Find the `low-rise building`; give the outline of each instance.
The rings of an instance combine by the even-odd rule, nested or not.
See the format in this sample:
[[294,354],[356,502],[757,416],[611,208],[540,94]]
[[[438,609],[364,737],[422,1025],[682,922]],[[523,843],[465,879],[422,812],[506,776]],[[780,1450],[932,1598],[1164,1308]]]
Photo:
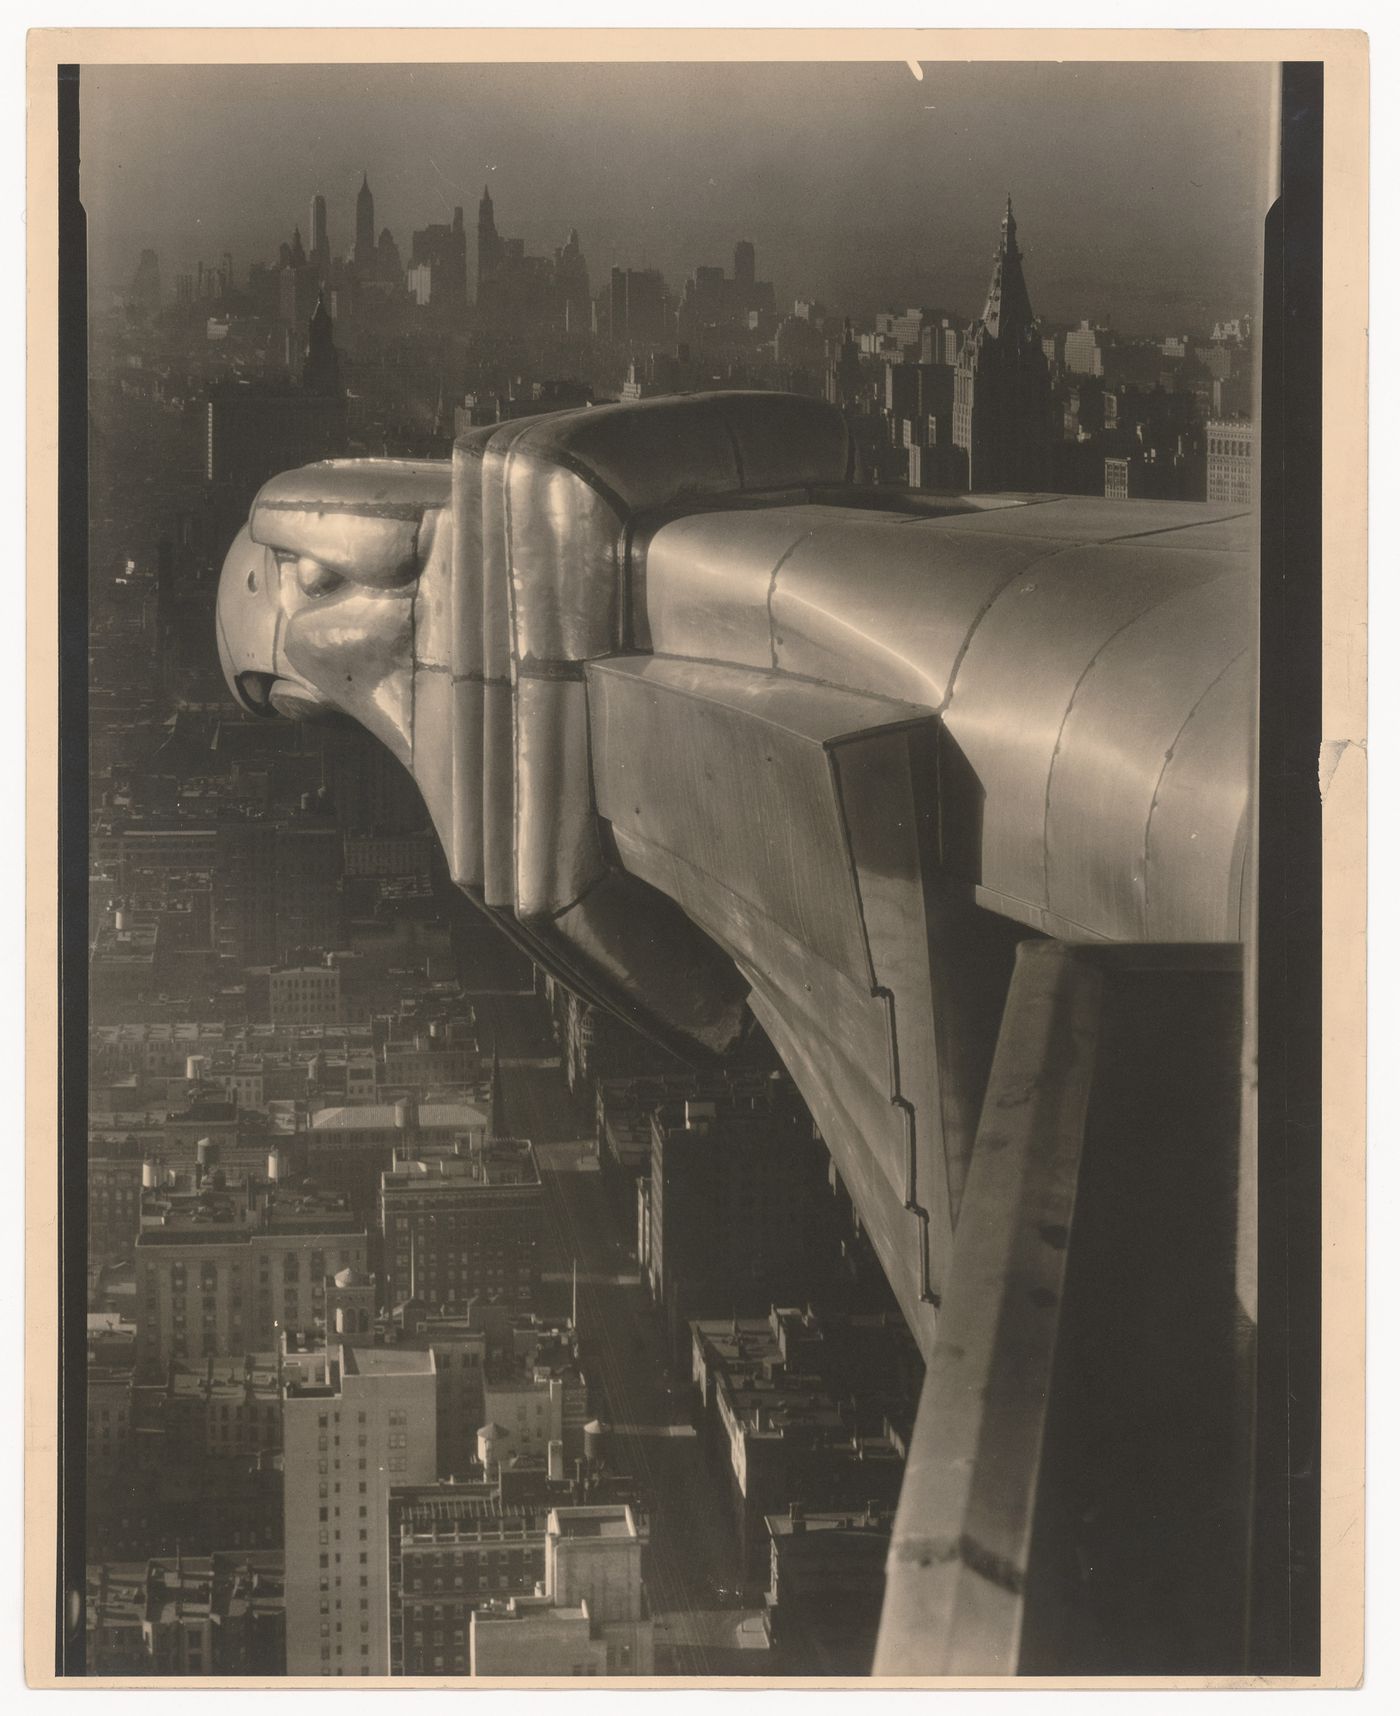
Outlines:
[[493,1485],[484,1482],[391,1490],[389,1500],[389,1671],[391,1675],[470,1674],[470,1616],[481,1604],[532,1595],[545,1578],[547,1503],[504,1504]]
[[767,1609],[768,1625],[780,1672],[825,1677],[865,1677],[871,1673],[885,1586],[885,1571],[893,1523],[893,1508],[867,1505],[857,1508],[809,1508],[794,1502],[786,1512],[766,1517],[771,1553]]
[[341,1015],[341,974],[337,965],[329,959],[319,964],[296,964],[274,967],[268,974],[269,1018],[274,1026],[339,1022]]
[[768,1576],[767,1516],[785,1512],[790,1506],[893,1507],[902,1482],[907,1418],[922,1374],[903,1323],[873,1317],[830,1318],[830,1326],[810,1311],[774,1307],[768,1318],[692,1323],[692,1376],[703,1403],[705,1430],[710,1454],[726,1478],[739,1542],[741,1582],[758,1589]]
[[144,1370],[162,1369],[172,1361],[201,1365],[209,1357],[275,1350],[282,1331],[311,1331],[324,1323],[326,1279],[347,1267],[366,1268],[368,1239],[341,1195],[323,1193],[303,1183],[226,1179],[218,1170],[206,1179],[196,1174],[143,1194],[141,1230],[135,1248],[138,1363]]
[[393,1104],[375,1103],[326,1107],[311,1115],[300,1141],[307,1174],[321,1186],[345,1194],[355,1214],[368,1221],[374,1218],[382,1174],[391,1167],[395,1154],[409,1158],[451,1155],[460,1143],[468,1147],[485,1139],[490,1127],[489,1105],[466,1101],[423,1102],[403,1097]]
[[416,1296],[430,1306],[461,1310],[479,1293],[495,1293],[521,1310],[530,1308],[538,1288],[544,1216],[543,1187],[531,1143],[516,1139],[474,1139],[469,1135],[459,1140],[453,1154],[424,1158],[396,1154],[392,1168],[381,1176],[379,1218],[389,1303]]
[[88,1567],[86,1584],[87,1672],[98,1675],[225,1676],[282,1675],[285,1670],[283,1559],[278,1552],[238,1551],[155,1559],[136,1564],[99,1562]]
[[654,1629],[642,1574],[643,1538],[631,1508],[624,1504],[554,1508],[546,1526],[544,1587],[538,1596],[496,1600],[473,1611],[470,1627],[471,1675],[478,1678],[551,1675],[648,1675],[654,1670]]

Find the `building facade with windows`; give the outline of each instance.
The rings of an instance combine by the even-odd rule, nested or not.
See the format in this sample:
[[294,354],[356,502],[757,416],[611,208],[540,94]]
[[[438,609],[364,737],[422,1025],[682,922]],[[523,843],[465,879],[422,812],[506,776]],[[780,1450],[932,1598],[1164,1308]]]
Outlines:
[[503,1503],[490,1484],[463,1484],[391,1490],[389,1501],[389,1672],[393,1675],[469,1674],[470,1670],[470,1630],[472,1611],[485,1603],[532,1595],[545,1576],[547,1503]]
[[1206,424],[1207,446],[1207,501],[1252,506],[1255,496],[1254,465],[1254,424],[1248,419],[1212,420]]
[[337,1342],[315,1348],[290,1340],[283,1348],[287,1673],[307,1676],[384,1675],[389,1672],[388,1501],[392,1487],[432,1485],[436,1475],[436,1379],[433,1353]]
[[137,1364],[145,1373],[174,1361],[197,1365],[212,1357],[274,1350],[281,1332],[311,1330],[324,1321],[326,1280],[345,1268],[366,1269],[367,1237],[341,1198],[323,1196],[308,1189],[238,1180],[206,1184],[191,1183],[148,1191],[143,1198],[141,1229],[135,1245]]
[[496,1294],[519,1309],[529,1309],[538,1290],[544,1214],[543,1189],[532,1145],[523,1139],[466,1140],[457,1154],[425,1159],[409,1159],[396,1155],[392,1169],[382,1176],[379,1205],[385,1271],[390,1305],[417,1296],[429,1306],[460,1310],[479,1293]]

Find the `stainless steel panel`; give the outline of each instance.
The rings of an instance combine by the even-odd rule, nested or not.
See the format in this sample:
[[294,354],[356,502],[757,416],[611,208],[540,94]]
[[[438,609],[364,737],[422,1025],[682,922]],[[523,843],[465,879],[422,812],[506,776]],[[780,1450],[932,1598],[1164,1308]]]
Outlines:
[[453,577],[452,516],[449,509],[441,508],[425,514],[419,537],[420,568],[415,593],[413,654],[418,665],[451,669],[453,654]]
[[[967,510],[949,514],[937,522],[936,528],[967,536],[1000,535],[1084,544],[1114,541],[1134,542],[1152,532],[1188,537],[1193,529],[1236,517],[1239,508],[1216,503],[1133,500],[1122,501],[1083,496],[1064,496],[987,510]],[[1248,546],[1248,518],[1241,521],[1245,534],[1230,541],[1229,547]]]
[[943,531],[938,520],[906,520],[883,514],[839,514],[828,508],[826,525],[799,544],[778,572],[772,605],[776,660],[785,671],[864,688],[938,709],[946,697],[952,673],[977,617],[1001,587],[1047,550],[1042,544],[999,538],[963,538]]
[[1205,692],[1186,717],[1159,783],[1147,830],[1147,929],[1152,940],[1243,940],[1249,929],[1243,921],[1251,822],[1251,792],[1257,679],[1251,650],[1235,660]]
[[448,850],[452,880],[462,888],[478,891],[484,888],[484,815],[483,810],[484,736],[484,688],[479,679],[453,679],[452,772],[452,843]]
[[482,755],[480,785],[482,806],[483,886],[486,904],[511,911],[514,907],[514,762],[513,699],[510,685],[488,683],[483,686]]
[[697,1048],[721,1055],[734,1046],[744,1021],[747,986],[733,964],[670,899],[615,871],[604,878],[568,911],[548,923],[538,920],[526,927],[564,951],[603,1003],[641,1028],[693,1056]]
[[513,699],[511,695],[509,518],[505,486],[505,465],[514,442],[529,429],[534,419],[522,419],[500,426],[485,445],[481,465],[482,528],[481,617],[481,672],[484,678],[482,787],[483,801],[483,873],[487,904],[513,909],[515,872]]
[[458,438],[453,448],[453,487],[452,580],[453,672],[460,677],[480,676],[484,669],[483,643],[484,513],[484,456],[496,426],[474,430]]
[[[1188,713],[1232,659],[1246,647],[1251,628],[1252,592],[1248,578],[1226,574],[1207,586],[1183,590],[1130,625],[1105,645],[1080,683],[1062,729],[1051,772],[1045,832],[1049,908],[1069,922],[1086,925],[1115,939],[1142,940],[1147,934],[1146,829],[1159,783]],[[1220,889],[1229,888],[1230,847],[1221,852],[1198,854],[1202,864],[1213,864]],[[1200,929],[1185,921],[1173,931],[1173,939],[1196,939]]]
[[489,426],[458,437],[453,450],[451,610],[452,637],[451,654],[457,712],[453,733],[454,844],[449,855],[453,878],[461,886],[475,890],[485,889],[485,738],[484,639],[483,634],[485,555],[483,528],[483,457],[497,426]]
[[921,1297],[920,1225],[918,1216],[904,1206],[902,1192],[884,1169],[903,1152],[899,1114],[885,1104],[869,1118],[860,1117],[869,1104],[859,1101],[858,1093],[869,1088],[866,1080],[848,1081],[831,1057],[831,1038],[792,1015],[790,992],[778,990],[755,973],[750,1006],[783,1060],[815,1118],[845,1186],[856,1207],[913,1336],[927,1360],[933,1346],[937,1320],[936,1307]]
[[559,414],[540,421],[538,432],[530,436],[531,457],[583,472],[607,495],[613,497],[620,517],[637,508],[665,505],[683,495],[705,495],[737,490],[740,486],[733,442],[723,416],[722,394],[652,399],[629,405],[609,405]]
[[1002,590],[975,628],[956,675],[944,716],[947,733],[981,794],[981,831],[976,873],[967,878],[1036,907],[1046,907],[1045,830],[1049,776],[1064,721],[1077,687],[1099,651],[1124,626],[1177,593],[1211,580],[1222,568],[1215,556],[1123,544],[1111,546],[1071,546],[1036,564]]
[[450,674],[444,670],[419,668],[413,678],[412,772],[442,846],[451,860],[455,846],[455,804],[453,786],[456,716],[454,689]]
[[1148,544],[1159,544],[1188,551],[1214,551],[1254,557],[1257,549],[1257,521],[1252,509],[1216,519],[1193,524],[1186,528],[1170,524],[1160,532],[1145,534],[1140,540]]
[[572,903],[603,874],[604,865],[590,791],[588,691],[582,680],[536,679],[522,676],[515,685],[515,910],[520,919],[556,914]]
[[851,461],[851,447],[844,417],[821,402],[791,395],[771,393],[716,394],[736,449],[741,486],[746,490],[778,489],[800,483],[839,483],[847,479]]
[[507,491],[508,540],[513,654],[518,662],[584,660],[612,652],[617,646],[622,515],[576,472],[535,451],[535,441],[547,434],[547,421],[516,441],[506,458],[503,478]]
[[482,514],[482,647],[481,668],[487,679],[507,679],[511,671],[511,628],[510,519],[507,486],[507,465],[514,443],[531,428],[534,419],[521,419],[501,426],[487,444],[483,454],[481,476]]
[[695,657],[767,669],[774,665],[769,606],[776,569],[797,542],[830,519],[831,508],[795,506],[769,509],[701,513],[666,523],[653,534],[644,551],[645,614],[654,653]]
[[595,786],[599,811],[617,831],[676,853],[762,906],[782,927],[856,982],[869,982],[868,960],[858,933],[858,912],[824,744],[830,738],[908,716],[906,707],[759,674],[655,658],[594,665],[589,671]]
[[[752,984],[761,981],[782,997],[789,1019],[823,1043],[823,1054],[867,1133],[873,1140],[891,1118],[890,1051],[885,1004],[865,985],[853,983],[743,894],[663,848],[624,834],[618,836],[618,850],[626,871],[679,903],[689,917],[730,954]],[[902,1200],[908,1184],[908,1164],[900,1130],[900,1146],[887,1153],[872,1146],[881,1173]]]
[[970,1154],[981,1087],[969,1092],[951,1052],[955,1040],[944,1033],[945,1014],[958,1000],[942,992],[944,976],[926,908],[926,885],[934,854],[929,812],[934,792],[931,763],[933,733],[929,722],[924,730],[904,728],[839,744],[832,748],[849,851],[855,869],[862,921],[874,979],[886,1017],[886,1099],[907,1108],[909,1116],[905,1196],[928,1220],[931,1278],[927,1285],[934,1291],[951,1244],[955,1213],[948,1156],[964,1160]]

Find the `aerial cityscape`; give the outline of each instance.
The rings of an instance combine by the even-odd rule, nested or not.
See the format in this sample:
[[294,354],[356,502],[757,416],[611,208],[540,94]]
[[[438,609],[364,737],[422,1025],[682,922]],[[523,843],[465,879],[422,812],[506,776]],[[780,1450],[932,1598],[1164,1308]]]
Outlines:
[[764,230],[745,222],[679,276],[593,248],[587,207],[545,243],[516,236],[534,217],[484,180],[475,208],[423,195],[421,225],[383,223],[373,156],[350,183],[289,159],[303,216],[255,255],[138,244],[118,289],[91,293],[87,1636],[88,1673],[186,1676],[869,1675],[925,1362],[847,1186],[779,1051],[755,1018],[724,1062],[698,1070],[541,969],[458,889],[415,777],[358,725],[257,720],[228,695],[213,618],[220,569],[259,489],[282,472],[333,457],[449,462],[460,436],[548,413],[737,389],[799,395],[841,413],[861,481],[919,506],[1012,494],[1253,507],[1257,367],[1253,296],[1243,293],[1154,329],[1040,315],[1035,257],[1042,213],[1013,183],[974,211],[980,249],[949,272],[980,287],[881,307],[785,294],[770,276]]

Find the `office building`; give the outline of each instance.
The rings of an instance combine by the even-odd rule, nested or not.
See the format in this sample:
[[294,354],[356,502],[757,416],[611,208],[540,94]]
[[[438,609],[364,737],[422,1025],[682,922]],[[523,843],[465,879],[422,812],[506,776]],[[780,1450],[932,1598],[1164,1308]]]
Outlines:
[[771,1556],[766,1616],[779,1672],[830,1678],[870,1676],[885,1589],[885,1568],[891,1541],[893,1508],[869,1504],[849,1509],[810,1507],[794,1502],[786,1512],[766,1517]]
[[1105,373],[1108,337],[1105,331],[1094,326],[1086,319],[1081,321],[1078,328],[1066,333],[1063,340],[1063,363],[1066,371],[1073,374],[1102,378]]
[[143,1194],[141,1228],[135,1247],[138,1362],[145,1371],[177,1361],[199,1365],[209,1357],[275,1349],[280,1331],[311,1331],[324,1321],[325,1281],[344,1267],[366,1268],[366,1234],[343,1198],[301,1185],[226,1178],[219,1169],[203,1178],[198,1166],[193,1174]]
[[544,1216],[543,1189],[532,1146],[526,1140],[464,1138],[455,1154],[424,1158],[399,1154],[381,1180],[379,1207],[386,1285],[391,1305],[413,1295],[429,1306],[461,1310],[478,1294],[496,1294],[519,1309],[529,1309],[538,1288]]
[[1247,507],[1255,501],[1255,436],[1253,423],[1249,419],[1215,420],[1207,422],[1207,476],[1206,499],[1212,502],[1225,502]]
[[687,1344],[687,1322],[694,1317],[761,1311],[777,1296],[808,1294],[829,1269],[833,1251],[826,1154],[802,1105],[788,1101],[786,1081],[774,1077],[760,1096],[662,1103],[652,1114],[646,1276],[652,1298],[662,1311],[673,1351],[681,1355]]
[[674,320],[663,276],[656,269],[638,270],[613,267],[611,271],[606,304],[607,336],[617,344],[663,344],[674,337]]
[[[392,1165],[395,1154],[405,1158],[432,1158],[451,1155],[460,1145],[466,1152],[486,1138],[491,1118],[486,1107],[467,1102],[421,1102],[407,1096],[391,1104],[375,1103],[325,1107],[310,1115],[306,1129],[298,1141],[308,1174],[319,1186],[344,1194],[355,1214],[373,1222],[378,1208],[381,1177]],[[409,1297],[406,1286],[398,1297]]]
[[389,1674],[394,1675],[469,1675],[471,1615],[481,1604],[532,1595],[545,1579],[547,1506],[544,1502],[504,1503],[494,1487],[484,1482],[391,1489],[388,1506],[389,1602]]
[[393,1486],[430,1485],[436,1477],[436,1381],[431,1353],[333,1340],[315,1349],[291,1340],[283,1348],[287,1672],[291,1675],[386,1675],[389,1670],[388,1501]]
[[355,237],[353,258],[356,268],[372,273],[377,259],[373,196],[369,186],[366,172],[356,199]]
[[318,192],[312,197],[309,227],[310,241],[310,262],[324,270],[330,265],[330,251],[326,198]]
[[302,373],[302,390],[309,395],[336,400],[342,396],[339,355],[334,343],[333,321],[323,293],[318,292],[316,305],[309,322],[308,337]]
[[339,1023],[341,1016],[341,974],[337,965],[328,960],[316,965],[297,965],[274,967],[269,974],[269,1018],[273,1026]]
[[955,374],[952,443],[967,456],[967,486],[973,491],[1036,490],[1047,487],[1054,434],[1049,370],[1026,285],[1011,204],[1008,198],[986,303],[962,345]]
[[437,308],[460,309],[465,307],[467,296],[466,241],[462,207],[455,207],[451,224],[435,223],[413,233],[409,269],[427,268],[429,289],[426,302]]
[[642,1575],[642,1537],[630,1506],[614,1505],[553,1508],[546,1526],[544,1590],[538,1596],[497,1599],[474,1610],[470,1621],[470,1672],[476,1679],[528,1675],[648,1675],[654,1670],[654,1630]]
[[702,1401],[706,1439],[712,1457],[727,1479],[738,1543],[740,1580],[754,1590],[767,1581],[770,1550],[766,1519],[797,1505],[893,1507],[898,1498],[920,1367],[909,1362],[909,1333],[899,1319],[825,1318],[794,1308],[773,1308],[767,1317],[692,1322],[692,1377]]

